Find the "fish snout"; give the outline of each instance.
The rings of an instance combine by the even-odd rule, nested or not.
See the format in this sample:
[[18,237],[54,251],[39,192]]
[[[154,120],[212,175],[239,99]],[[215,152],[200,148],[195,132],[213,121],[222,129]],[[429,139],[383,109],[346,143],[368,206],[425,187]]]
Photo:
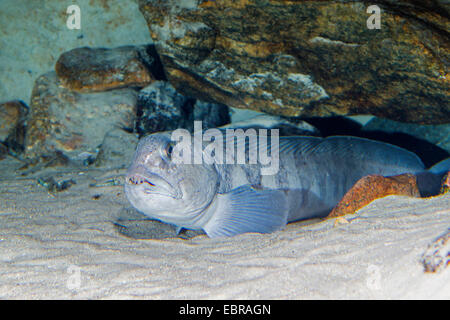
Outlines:
[[150,172],[141,166],[137,166],[130,169],[125,177],[125,186],[132,188],[137,188],[142,191],[146,194],[156,194],[163,195],[178,199],[182,197],[179,189],[174,187],[171,183],[159,175],[155,173]]
[[150,174],[143,166],[139,165],[137,166],[132,166],[128,171],[125,177],[125,184],[132,185],[137,185],[135,186],[141,185],[145,183],[149,184],[151,186],[155,186],[155,184],[150,181]]

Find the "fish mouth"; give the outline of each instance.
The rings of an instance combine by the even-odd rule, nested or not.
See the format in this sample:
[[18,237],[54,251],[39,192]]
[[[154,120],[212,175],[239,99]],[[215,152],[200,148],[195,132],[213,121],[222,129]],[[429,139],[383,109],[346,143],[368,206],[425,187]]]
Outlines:
[[180,194],[174,186],[164,178],[157,174],[149,172],[143,168],[141,169],[130,170],[126,177],[125,184],[131,187],[142,188],[144,193],[147,194],[161,195],[177,199],[181,198]]

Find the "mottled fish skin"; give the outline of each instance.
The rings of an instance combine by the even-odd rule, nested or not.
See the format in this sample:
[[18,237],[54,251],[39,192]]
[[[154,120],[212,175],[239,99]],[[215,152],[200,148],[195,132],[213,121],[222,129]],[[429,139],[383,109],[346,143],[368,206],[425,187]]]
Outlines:
[[258,164],[174,164],[166,152],[172,144],[169,133],[157,133],[141,139],[126,178],[125,189],[128,199],[136,209],[150,217],[188,229],[203,229],[210,237],[231,236],[246,232],[266,233],[281,229],[289,222],[298,220],[326,216],[358,179],[370,174],[389,176],[405,173],[416,173],[424,171],[423,163],[415,154],[395,146],[380,142],[361,138],[342,136],[323,138],[301,136],[291,137],[279,137],[279,171],[273,175],[261,175],[262,166]]
[[141,139],[136,150],[132,163],[128,170],[125,181],[125,192],[128,199],[136,209],[150,217],[188,229],[200,229],[203,223],[202,212],[208,207],[218,191],[218,176],[214,166],[199,164],[192,165],[184,164],[178,165],[172,162],[167,153],[167,148],[171,142],[169,133],[158,133]]
[[217,166],[220,177],[221,185],[218,192],[226,193],[242,185],[248,184],[271,189],[287,190],[289,206],[288,223],[301,219],[314,218],[326,216],[345,194],[360,178],[372,174],[390,176],[405,173],[416,173],[424,171],[424,165],[418,156],[401,148],[381,142],[356,137],[338,136],[324,138],[306,137],[280,137],[280,168],[276,175],[261,175],[259,166],[251,165],[225,165]]

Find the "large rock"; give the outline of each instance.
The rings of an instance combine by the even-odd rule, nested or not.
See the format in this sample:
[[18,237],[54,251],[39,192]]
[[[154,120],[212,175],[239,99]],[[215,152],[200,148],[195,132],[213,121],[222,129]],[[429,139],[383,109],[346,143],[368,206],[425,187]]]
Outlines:
[[0,142],[2,142],[8,147],[10,151],[19,152],[23,150],[23,146],[25,137],[25,127],[26,117],[28,113],[28,107],[21,101],[18,100],[8,101],[9,102],[0,103]]
[[84,160],[95,157],[98,151],[98,147],[104,139],[106,133],[117,127],[130,130],[134,128],[137,106],[137,92],[131,89],[123,89],[111,90],[106,92],[81,94],[69,90],[62,87],[54,71],[43,75],[36,80],[31,99],[25,150],[26,157],[33,159],[41,156],[60,152],[73,160]]
[[18,124],[20,120],[27,111],[26,107],[19,101],[15,100],[16,101],[11,101],[0,103],[0,141],[4,141],[12,132],[14,128]]
[[140,91],[138,99],[139,113],[139,117],[137,123],[137,131],[142,135],[155,132],[173,130],[180,128],[185,128],[192,131],[195,120],[202,121],[202,126],[204,129],[221,126],[230,122],[229,110],[227,106],[213,103],[206,102],[187,97],[177,92],[173,86],[167,81],[156,81],[151,84]]
[[138,141],[138,137],[134,133],[130,133],[119,128],[114,128],[106,134],[102,143],[99,149],[99,151],[94,163],[95,166],[100,167],[123,168],[129,167],[133,158]]
[[62,54],[55,65],[55,70],[60,81],[63,86],[71,90],[82,92],[95,92],[126,87],[144,87],[150,83],[153,79],[150,69],[152,64],[154,64],[154,60],[148,52],[146,46],[123,46],[111,49],[103,48],[95,48],[85,47],[73,49]]
[[428,123],[450,123],[450,88],[447,73],[449,57],[449,4],[445,1],[411,0],[394,1],[388,0],[377,2],[381,10],[381,29],[368,29],[367,24],[370,14],[366,12],[368,5],[365,1],[269,1],[256,0],[175,1],[140,0],[140,9],[147,21],[152,37],[165,68],[167,77],[177,90],[188,95],[222,103],[234,107],[252,109],[285,116],[321,116],[359,114],[370,114],[405,122]]

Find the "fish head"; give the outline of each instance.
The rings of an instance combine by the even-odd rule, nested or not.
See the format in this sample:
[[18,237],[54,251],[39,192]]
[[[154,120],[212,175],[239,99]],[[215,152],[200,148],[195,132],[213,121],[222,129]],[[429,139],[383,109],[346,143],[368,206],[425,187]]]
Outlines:
[[187,226],[211,203],[215,196],[218,188],[219,175],[214,165],[202,164],[189,164],[173,161],[172,154],[176,143],[171,140],[170,133],[155,133],[141,139],[136,149],[132,163],[128,170],[125,180],[125,192],[128,199],[135,208],[147,216],[180,226]]

